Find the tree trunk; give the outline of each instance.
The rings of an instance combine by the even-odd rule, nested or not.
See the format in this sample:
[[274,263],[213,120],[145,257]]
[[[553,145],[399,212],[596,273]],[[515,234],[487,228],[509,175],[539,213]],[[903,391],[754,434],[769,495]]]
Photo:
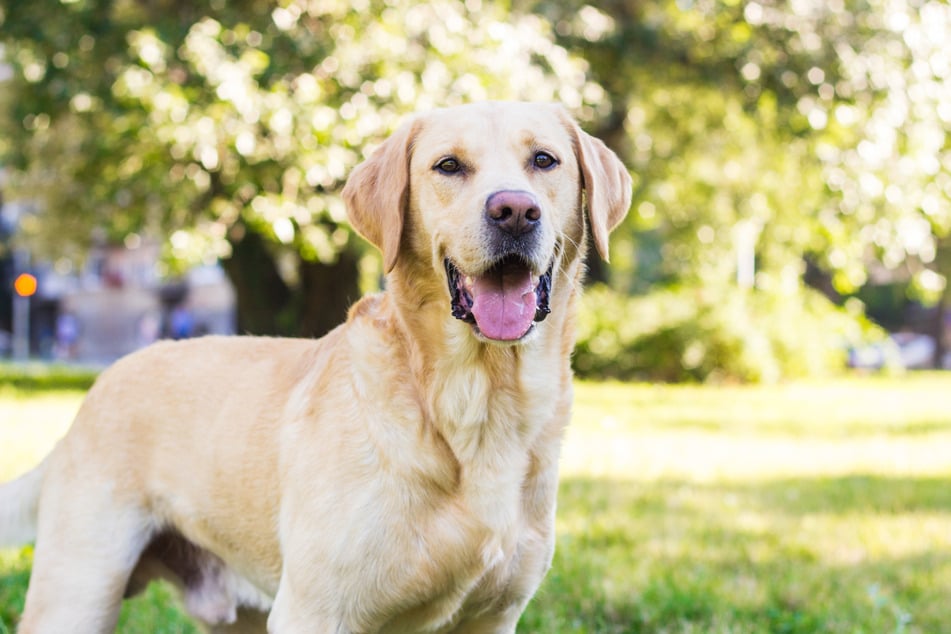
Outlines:
[[232,245],[232,256],[221,262],[235,289],[237,308],[238,331],[243,334],[313,337],[322,336],[344,321],[349,307],[359,296],[358,256],[350,251],[340,253],[336,262],[332,264],[299,260],[298,269],[300,283],[297,288],[289,287],[279,273],[275,259],[264,238],[240,224],[229,238]]
[[[626,132],[624,128],[624,122],[626,114],[626,107],[622,105],[614,108],[611,114],[603,119],[599,128],[593,133],[620,156],[624,156],[623,147],[626,137]],[[585,283],[591,285],[598,283],[610,283],[610,266],[602,260],[600,255],[594,246],[593,241],[589,239],[588,251],[585,256],[586,270]]]
[[948,312],[949,304],[949,293],[946,288],[941,299],[936,307],[933,335],[935,343],[934,354],[932,362],[934,368],[939,369],[943,368],[943,362],[947,349],[945,337],[945,323]]
[[805,255],[803,259],[805,263],[805,269],[802,280],[806,285],[818,291],[833,303],[840,307],[843,303],[844,299],[834,286],[832,276],[818,265],[814,257],[810,255]]
[[597,283],[608,283],[609,277],[608,265],[602,260],[597,250],[594,246],[593,241],[589,241],[588,251],[586,255],[586,275],[584,279],[585,284],[590,285]]
[[269,251],[262,236],[239,224],[229,238],[232,248],[232,256],[221,263],[234,287],[236,295],[238,332],[242,334],[271,335],[286,335],[295,334],[285,329],[281,316],[290,306],[292,295],[291,291],[279,274],[273,255]]
[[937,252],[935,262],[938,272],[945,277],[945,287],[936,307],[932,335],[935,341],[933,364],[935,368],[941,369],[948,349],[946,335],[948,315],[951,310],[951,236],[946,236],[937,240]]
[[360,297],[358,259],[357,254],[346,250],[339,253],[336,263],[330,264],[301,260],[298,268],[300,276],[299,318],[298,335],[308,337],[320,337],[345,321],[350,305]]

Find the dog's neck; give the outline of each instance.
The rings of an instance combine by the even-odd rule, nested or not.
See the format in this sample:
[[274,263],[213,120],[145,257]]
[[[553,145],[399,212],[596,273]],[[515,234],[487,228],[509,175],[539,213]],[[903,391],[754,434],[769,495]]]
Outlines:
[[[399,336],[421,393],[428,408],[427,414],[442,431],[478,429],[484,434],[492,433],[493,427],[503,427],[512,432],[530,435],[537,422],[524,419],[523,414],[539,411],[537,400],[550,403],[571,379],[569,359],[573,342],[574,315],[580,276],[580,265],[575,264],[556,274],[551,313],[546,320],[535,324],[535,330],[524,342],[505,344],[478,339],[471,325],[452,317],[449,297],[442,279],[426,280],[433,276],[407,266],[398,268],[387,278],[388,296]],[[469,456],[477,447],[468,450],[464,444],[458,448],[460,459]],[[496,403],[505,406],[505,412],[493,412]],[[557,377],[554,384],[543,379]]]
[[[505,504],[506,498],[516,500],[534,456],[539,437],[559,437],[568,418],[571,399],[571,372],[569,360],[573,339],[574,313],[581,268],[578,262],[557,274],[554,284],[563,286],[553,294],[552,313],[524,343],[505,345],[478,340],[470,325],[452,318],[448,294],[441,286],[442,280],[426,282],[433,274],[400,266],[388,277],[387,299],[396,327],[392,335],[400,338],[426,421],[444,439],[459,465],[459,485],[472,511],[481,514],[483,508],[511,507],[514,512],[515,504]],[[488,516],[499,517],[496,509]]]

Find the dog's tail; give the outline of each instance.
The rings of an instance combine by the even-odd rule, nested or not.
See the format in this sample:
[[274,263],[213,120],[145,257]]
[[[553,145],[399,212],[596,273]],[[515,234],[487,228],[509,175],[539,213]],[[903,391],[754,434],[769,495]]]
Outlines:
[[16,479],[0,486],[0,547],[17,546],[34,540],[37,532],[37,516],[40,493],[48,460],[44,460],[40,465]]

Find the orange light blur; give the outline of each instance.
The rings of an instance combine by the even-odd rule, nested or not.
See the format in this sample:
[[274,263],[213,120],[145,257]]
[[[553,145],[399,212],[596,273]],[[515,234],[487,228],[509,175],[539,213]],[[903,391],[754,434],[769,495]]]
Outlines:
[[24,297],[29,297],[35,294],[38,286],[36,277],[27,273],[22,273],[14,280],[14,289],[19,296]]

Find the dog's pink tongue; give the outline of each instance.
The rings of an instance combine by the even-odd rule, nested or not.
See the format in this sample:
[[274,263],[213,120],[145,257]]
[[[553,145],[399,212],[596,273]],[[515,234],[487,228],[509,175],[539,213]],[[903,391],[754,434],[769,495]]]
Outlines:
[[498,271],[494,269],[474,279],[472,286],[473,305],[471,311],[482,334],[491,339],[507,341],[517,340],[526,334],[534,321],[537,300],[531,272],[527,268],[519,266],[507,266]]

